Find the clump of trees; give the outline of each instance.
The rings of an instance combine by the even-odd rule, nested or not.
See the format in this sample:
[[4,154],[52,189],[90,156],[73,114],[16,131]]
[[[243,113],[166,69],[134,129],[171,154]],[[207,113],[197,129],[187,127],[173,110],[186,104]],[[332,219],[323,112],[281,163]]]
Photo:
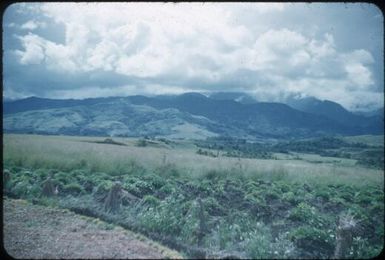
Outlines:
[[146,147],[147,146],[147,142],[146,139],[139,139],[136,144],[136,146],[141,147]]
[[198,149],[196,153],[202,155],[214,157],[218,157],[219,155],[219,151],[217,151],[216,155],[214,152],[200,149]]

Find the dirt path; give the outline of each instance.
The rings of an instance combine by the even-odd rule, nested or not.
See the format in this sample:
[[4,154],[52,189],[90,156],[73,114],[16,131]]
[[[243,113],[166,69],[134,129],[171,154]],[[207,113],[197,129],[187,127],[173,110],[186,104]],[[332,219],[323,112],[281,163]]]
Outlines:
[[141,258],[151,259],[158,258],[181,258],[181,255],[150,240],[142,236],[126,230],[120,227],[113,226],[99,220],[78,215],[67,210],[49,208],[30,204],[23,200],[3,199],[4,225],[4,246],[7,252],[15,258],[98,258],[132,258],[136,259]]

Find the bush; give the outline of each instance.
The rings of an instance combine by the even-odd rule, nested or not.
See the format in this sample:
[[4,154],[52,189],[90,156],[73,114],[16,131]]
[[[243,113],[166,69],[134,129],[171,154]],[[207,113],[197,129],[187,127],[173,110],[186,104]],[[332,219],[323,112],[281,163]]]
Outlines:
[[276,187],[283,193],[289,192],[292,188],[290,185],[285,182],[281,181],[279,181],[275,183]]
[[191,205],[187,213],[182,220],[183,224],[180,235],[182,239],[191,244],[196,244],[200,246],[203,241],[204,236],[208,234],[207,223],[208,215],[204,208],[202,204],[194,201]]
[[300,253],[310,253],[314,257],[328,257],[332,256],[335,242],[335,238],[334,231],[330,229],[326,231],[322,230],[309,226],[301,226],[289,232],[289,237],[291,241],[293,241],[297,248],[303,251]]
[[305,222],[308,221],[314,217],[315,213],[315,208],[303,202],[301,202],[295,208],[291,210],[289,217],[289,218],[293,220]]
[[114,181],[107,180],[103,180],[105,181],[101,181],[99,185],[96,188],[94,192],[98,192],[96,193],[103,192],[108,192],[112,187],[114,183],[112,182]]
[[155,169],[155,173],[164,178],[176,178],[180,177],[180,173],[175,164],[168,163],[168,164],[163,165]]
[[74,178],[68,173],[63,172],[59,172],[54,175],[54,179],[58,182],[63,186],[67,185],[68,184],[76,182],[75,178]]
[[353,239],[353,252],[352,256],[357,259],[371,259],[375,258],[380,255],[380,254],[383,249],[383,244],[382,246],[374,245],[368,242],[367,239],[364,239],[360,237],[356,237],[354,238]]
[[296,205],[299,201],[299,197],[295,195],[292,191],[291,191],[284,193],[282,196],[282,200],[285,201],[286,201],[294,205],[295,203]]
[[266,226],[260,223],[257,223],[253,229],[247,233],[246,244],[246,249],[251,258],[257,259],[264,258],[268,258],[272,256],[271,240],[270,231]]
[[136,146],[141,147],[146,147],[147,145],[147,141],[144,139],[139,139],[136,144]]
[[143,204],[149,207],[155,207],[159,205],[160,203],[160,201],[155,197],[151,195],[147,195],[143,197]]
[[76,183],[71,183],[67,185],[64,185],[63,188],[63,192],[70,194],[73,194],[78,195],[76,194],[84,193],[85,192],[83,187],[80,184]]
[[11,192],[15,195],[20,198],[26,197],[31,186],[27,180],[23,180],[21,181],[15,182],[14,186],[11,190]]
[[143,180],[144,180],[150,184],[150,185],[156,189],[158,189],[162,187],[162,186],[166,184],[166,180],[157,175],[153,174],[143,175]]
[[226,210],[224,207],[222,207],[214,197],[208,197],[203,200],[203,204],[205,209],[208,213],[210,215],[216,216],[220,215],[224,215]]
[[280,195],[276,190],[272,189],[268,189],[270,190],[266,190],[265,195],[266,200],[272,200],[280,198]]
[[140,225],[150,232],[154,232],[166,235],[171,235],[175,237],[178,237],[183,226],[183,221],[182,223],[183,216],[182,209],[183,203],[180,199],[176,198],[168,198],[165,200],[160,202],[158,206],[154,208],[151,207],[142,209],[138,214],[138,218]]
[[155,190],[153,186],[149,183],[145,181],[141,180],[140,180],[136,182],[135,182],[134,186],[138,191],[140,193],[136,194],[141,197],[142,197],[147,194],[152,194],[154,191]]
[[330,192],[326,189],[324,189],[320,187],[320,188],[315,190],[314,195],[317,197],[321,198],[326,201],[328,201],[329,200],[331,196]]
[[272,250],[272,254],[271,258],[278,258],[276,257],[283,258],[289,258],[294,259],[296,258],[295,251],[295,247],[293,243],[289,240],[288,236],[288,232],[281,234],[276,238],[275,239],[271,246]]
[[173,185],[169,183],[166,184],[159,189],[159,191],[167,195],[168,195],[175,191],[175,189],[174,185]]
[[96,200],[100,202],[104,200],[107,195],[109,191],[112,187],[114,183],[112,181],[108,180],[102,180],[99,185],[93,188],[93,195],[96,199]]

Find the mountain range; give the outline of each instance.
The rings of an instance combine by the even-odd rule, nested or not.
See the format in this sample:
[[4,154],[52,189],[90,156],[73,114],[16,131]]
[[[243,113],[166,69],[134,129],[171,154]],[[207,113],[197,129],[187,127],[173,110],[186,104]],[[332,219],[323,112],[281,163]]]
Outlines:
[[187,93],[179,95],[141,96],[94,98],[78,100],[73,98],[64,100],[33,97],[19,100],[3,102],[3,129],[5,133],[27,133],[50,134],[116,136],[161,136],[173,138],[190,138],[197,139],[222,135],[254,140],[266,138],[287,138],[310,137],[326,135],[384,134],[383,110],[368,116],[355,114],[347,110],[337,103],[330,101],[322,101],[314,98],[290,99],[286,103],[260,102],[245,93],[235,92],[228,93],[220,92],[206,96],[199,93]]

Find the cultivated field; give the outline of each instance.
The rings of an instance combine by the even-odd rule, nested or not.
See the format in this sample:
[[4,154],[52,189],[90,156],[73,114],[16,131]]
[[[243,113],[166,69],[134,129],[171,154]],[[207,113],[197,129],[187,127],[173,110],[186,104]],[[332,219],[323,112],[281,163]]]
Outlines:
[[[284,153],[273,153],[273,159],[264,159],[226,156],[223,150],[208,150],[212,156],[197,153],[198,147],[191,141],[176,141],[157,139],[150,140],[127,138],[117,138],[25,135],[5,134],[3,140],[5,194],[11,197],[22,198],[41,205],[66,208],[78,213],[102,219],[107,222],[122,226],[141,233],[179,251],[187,257],[219,257],[230,256],[248,258],[328,258],[332,256],[362,258],[368,258],[376,255],[382,250],[384,230],[384,170],[357,164],[357,159],[296,152]],[[362,142],[372,146],[378,144],[371,136],[346,138],[347,142]],[[56,188],[56,193],[47,193],[47,182]],[[343,237],[341,227],[346,227],[350,237]]]

